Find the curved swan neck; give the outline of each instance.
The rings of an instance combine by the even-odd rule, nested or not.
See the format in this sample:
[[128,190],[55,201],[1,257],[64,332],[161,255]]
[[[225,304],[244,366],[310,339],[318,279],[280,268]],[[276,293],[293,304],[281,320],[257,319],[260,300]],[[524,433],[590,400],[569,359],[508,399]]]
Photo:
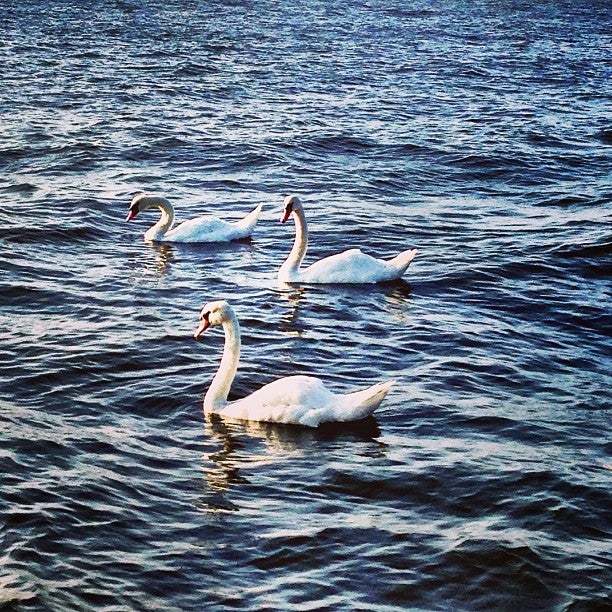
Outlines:
[[308,242],[308,228],[304,212],[301,206],[292,212],[295,224],[295,240],[292,249],[287,258],[279,270],[279,278],[283,281],[291,281],[298,275],[300,266],[307,250]]
[[240,352],[241,341],[240,336],[240,327],[237,318],[232,311],[230,318],[223,322],[223,326],[225,337],[224,350],[219,368],[214,377],[204,399],[204,412],[209,413],[224,406],[227,402],[227,398],[238,367]]
[[161,211],[161,216],[157,223],[148,230],[145,234],[145,240],[161,240],[166,233],[172,228],[175,218],[175,214],[173,206],[167,199],[160,197],[153,197],[151,200],[147,207],[147,208],[156,207]]

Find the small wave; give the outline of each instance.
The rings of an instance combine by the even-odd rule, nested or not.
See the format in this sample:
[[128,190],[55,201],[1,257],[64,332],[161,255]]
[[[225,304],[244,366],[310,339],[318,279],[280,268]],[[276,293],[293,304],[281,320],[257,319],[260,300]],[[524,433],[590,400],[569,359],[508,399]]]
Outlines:
[[305,141],[302,146],[315,151],[320,151],[340,153],[359,153],[373,149],[376,145],[371,141],[353,136],[347,135],[327,135]]
[[578,195],[574,195],[560,194],[561,195],[552,196],[535,203],[538,206],[556,206],[564,208],[575,206],[589,206],[597,204],[592,198]]
[[457,421],[460,426],[464,426],[474,430],[479,435],[485,434],[515,440],[524,443],[543,444],[556,442],[556,433],[552,430],[533,424],[529,424],[506,417],[494,416],[460,416]]
[[199,77],[205,74],[211,74],[218,73],[219,69],[212,62],[205,64],[204,63],[191,60],[177,67],[175,77]]
[[603,143],[608,145],[612,145],[612,128],[608,129],[605,129],[600,131],[595,134],[595,137]]
[[82,141],[59,145],[51,143],[44,144],[42,140],[38,146],[27,146],[0,151],[0,165],[8,165],[20,160],[26,160],[32,167],[31,173],[45,175],[56,173],[73,172],[79,170],[86,170],[93,167],[97,164],[102,146],[95,142]]
[[24,182],[26,183],[17,183],[9,185],[5,187],[0,188],[0,191],[7,193],[14,193],[31,194],[37,191],[39,189],[35,184]]
[[175,134],[164,136],[153,141],[152,146],[158,149],[177,149],[183,147],[188,147],[191,145],[187,140],[180,137]]
[[612,254],[612,239],[607,239],[597,243],[562,245],[556,251],[557,255],[566,258],[600,258],[607,257]]
[[562,150],[573,149],[575,146],[575,142],[570,139],[555,134],[550,132],[543,133],[536,131],[530,131],[526,136],[527,141],[539,147],[543,147]]
[[[548,584],[545,578],[546,574],[552,574],[552,566],[543,574],[542,567],[550,564],[535,549],[525,545],[518,545],[482,539],[471,539],[465,541],[442,556],[439,562],[448,567],[460,568],[467,585],[459,597],[466,603],[470,602],[470,608],[483,610],[488,609],[506,609],[510,602],[519,609],[543,609],[548,607],[554,602],[560,603],[560,595],[554,580]],[[439,596],[446,595],[456,602],[457,594],[446,590],[450,587],[439,584]],[[455,584],[452,579],[449,584]]]
[[507,171],[515,169],[523,169],[531,167],[529,160],[521,158],[517,156],[499,156],[484,154],[470,154],[466,155],[453,155],[449,156],[448,161],[450,165],[472,170],[486,170]]
[[2,579],[0,575],[0,609],[5,610],[20,609],[21,604],[30,603],[38,596],[36,592],[27,587],[14,587],[1,585]]
[[379,159],[392,161],[409,156],[421,155],[422,156],[436,156],[436,151],[430,147],[417,142],[405,142],[400,144],[376,144],[371,153],[372,156]]
[[16,244],[31,244],[35,243],[46,244],[54,244],[81,243],[94,241],[105,234],[102,230],[92,227],[68,227],[32,228],[16,227],[14,228],[0,228],[0,238]]
[[268,166],[270,162],[270,158],[265,155],[253,150],[254,151],[246,151],[230,160],[233,165],[239,168],[246,168],[251,169],[260,168],[264,168]]
[[29,147],[11,147],[13,148],[0,149],[0,165],[3,165],[7,162],[11,162],[15,160],[18,160],[29,155],[30,151]]

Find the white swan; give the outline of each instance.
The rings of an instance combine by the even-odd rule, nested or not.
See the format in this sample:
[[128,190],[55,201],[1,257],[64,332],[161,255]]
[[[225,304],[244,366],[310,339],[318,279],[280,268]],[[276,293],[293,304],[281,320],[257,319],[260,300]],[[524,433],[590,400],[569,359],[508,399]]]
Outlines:
[[295,242],[289,255],[278,271],[278,280],[288,283],[301,282],[307,283],[360,284],[384,282],[400,278],[416,255],[417,249],[406,250],[389,260],[376,259],[356,248],[324,258],[301,270],[300,267],[308,247],[308,230],[305,215],[301,201],[296,195],[286,196],[284,203],[284,210],[280,220],[284,224],[290,216],[294,216],[296,231]]
[[254,210],[241,220],[232,223],[213,218],[197,217],[182,223],[172,229],[175,217],[174,209],[171,203],[165,198],[154,194],[144,193],[138,193],[132,199],[126,221],[132,220],[138,213],[150,208],[158,208],[161,212],[161,217],[157,223],[144,233],[145,241],[178,242],[187,243],[210,242],[226,242],[231,240],[242,239],[251,236],[260,214],[262,206],[258,205]]
[[366,389],[346,394],[336,394],[328,390],[319,378],[300,375],[284,377],[266,385],[245,398],[231,402],[226,401],[238,367],[241,341],[239,323],[231,306],[225,301],[213,301],[205,305],[201,311],[199,324],[193,336],[197,339],[209,326],[222,325],[225,333],[225,343],[220,366],[204,398],[204,412],[217,414],[234,419],[295,424],[317,427],[320,423],[355,421],[369,416],[382,402],[394,381],[376,384]]

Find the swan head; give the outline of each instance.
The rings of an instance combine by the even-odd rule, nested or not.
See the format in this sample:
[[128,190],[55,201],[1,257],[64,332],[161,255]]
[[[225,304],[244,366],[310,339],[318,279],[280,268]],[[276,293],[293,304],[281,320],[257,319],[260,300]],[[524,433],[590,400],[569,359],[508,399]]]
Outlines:
[[280,218],[280,223],[285,223],[291,215],[294,212],[302,208],[302,205],[300,200],[297,196],[293,195],[289,195],[285,197],[283,207],[283,212]]
[[167,199],[153,194],[141,192],[137,192],[133,197],[130,204],[128,214],[125,221],[129,221],[136,217],[138,213],[149,208],[161,207],[165,209],[168,207],[169,203]]
[[224,323],[235,318],[233,310],[227,301],[219,300],[206,303],[200,312],[199,323],[194,333],[194,338],[198,339],[202,333],[212,326],[222,325]]

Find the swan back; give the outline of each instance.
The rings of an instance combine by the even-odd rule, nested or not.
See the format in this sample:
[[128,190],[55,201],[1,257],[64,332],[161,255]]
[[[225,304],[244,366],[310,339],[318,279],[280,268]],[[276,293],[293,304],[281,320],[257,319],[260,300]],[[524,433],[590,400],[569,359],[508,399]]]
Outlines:
[[199,242],[208,243],[243,239],[250,237],[258,220],[262,208],[261,204],[242,219],[235,222],[230,222],[220,219],[201,216],[183,222],[173,229],[167,232],[163,238],[165,241],[189,243]]
[[401,277],[417,253],[416,249],[405,251],[388,261],[376,258],[357,249],[351,249],[344,252],[321,259],[304,269],[300,271],[299,279],[303,282],[318,283],[351,284],[364,284],[390,281]]

